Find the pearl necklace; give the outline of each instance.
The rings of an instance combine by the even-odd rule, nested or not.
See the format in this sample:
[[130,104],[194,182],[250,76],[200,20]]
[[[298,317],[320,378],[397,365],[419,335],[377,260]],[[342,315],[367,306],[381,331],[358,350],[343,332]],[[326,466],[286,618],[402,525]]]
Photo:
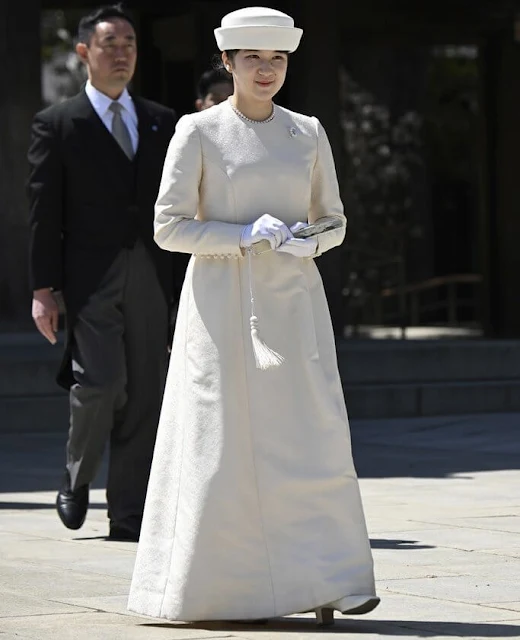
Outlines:
[[252,124],[265,124],[270,122],[274,119],[275,115],[274,105],[273,110],[270,116],[266,119],[260,121],[251,119],[246,116],[241,112],[230,102],[229,103],[232,109],[239,117],[248,122]]

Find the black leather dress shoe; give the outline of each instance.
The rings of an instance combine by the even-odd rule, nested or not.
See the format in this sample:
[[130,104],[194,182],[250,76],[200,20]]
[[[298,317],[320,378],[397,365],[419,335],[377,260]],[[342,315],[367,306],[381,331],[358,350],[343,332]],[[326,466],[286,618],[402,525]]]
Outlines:
[[74,530],[80,529],[85,520],[89,504],[89,484],[79,487],[73,491],[70,487],[70,478],[68,472],[66,472],[62,487],[58,493],[56,504],[58,514],[63,524],[68,528]]
[[119,527],[115,525],[111,525],[108,540],[116,541],[120,541],[139,542],[139,532],[130,530],[122,527]]

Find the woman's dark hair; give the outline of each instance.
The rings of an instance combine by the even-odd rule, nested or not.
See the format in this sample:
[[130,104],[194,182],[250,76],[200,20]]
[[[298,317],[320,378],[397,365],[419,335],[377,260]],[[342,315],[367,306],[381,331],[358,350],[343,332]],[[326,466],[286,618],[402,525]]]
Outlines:
[[95,32],[97,24],[113,18],[119,18],[126,21],[135,29],[135,25],[131,17],[124,8],[122,3],[111,5],[106,5],[98,8],[81,19],[78,26],[78,36],[77,41],[88,45]]
[[[222,60],[221,55],[215,54],[212,61],[212,65],[214,69],[226,75],[230,78],[233,77],[231,73],[227,71]],[[239,50],[235,49],[236,50],[229,50],[225,51],[230,61],[233,62],[235,57]]]

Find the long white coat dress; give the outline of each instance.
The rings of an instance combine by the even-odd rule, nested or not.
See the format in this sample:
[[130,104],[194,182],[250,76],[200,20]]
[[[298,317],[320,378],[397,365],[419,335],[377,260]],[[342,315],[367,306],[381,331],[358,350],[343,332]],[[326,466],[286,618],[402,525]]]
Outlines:
[[348,420],[338,371],[333,333],[322,282],[315,262],[272,250],[252,258],[252,276],[260,333],[266,343],[286,359],[280,367],[263,370],[256,369],[250,334],[250,301],[248,263],[239,246],[243,226],[267,212],[289,224],[331,216],[342,219],[342,228],[320,235],[317,255],[343,242],[345,223],[330,146],[319,120],[276,107],[273,121],[253,124],[239,117],[227,101],[205,111],[181,117],[167,154],[156,208],[155,239],[163,249],[192,253],[183,288],[129,601],[129,610],[151,616],[186,621],[270,618],[310,610],[326,604],[345,612],[375,595],[372,560],[351,450]]

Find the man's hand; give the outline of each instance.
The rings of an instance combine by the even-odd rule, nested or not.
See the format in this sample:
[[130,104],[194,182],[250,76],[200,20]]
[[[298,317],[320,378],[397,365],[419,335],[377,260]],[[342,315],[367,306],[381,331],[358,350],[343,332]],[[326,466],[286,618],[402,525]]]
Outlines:
[[58,323],[59,315],[58,306],[55,300],[52,292],[50,288],[36,290],[33,292],[32,315],[34,321],[41,334],[52,344],[56,344],[57,340],[55,335],[58,329]]

